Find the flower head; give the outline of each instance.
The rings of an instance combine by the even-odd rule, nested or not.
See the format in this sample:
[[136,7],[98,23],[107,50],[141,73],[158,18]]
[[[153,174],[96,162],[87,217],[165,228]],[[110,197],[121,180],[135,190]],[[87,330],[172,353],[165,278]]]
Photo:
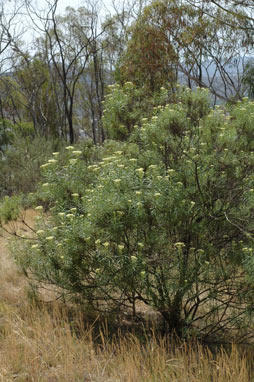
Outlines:
[[41,164],[40,168],[45,168],[49,166],[51,164],[47,163],[42,165]]
[[74,216],[74,214],[70,214],[72,213],[68,214],[65,216],[68,218],[73,218]]
[[177,248],[181,248],[185,247],[185,244],[182,242],[176,242],[175,245]]

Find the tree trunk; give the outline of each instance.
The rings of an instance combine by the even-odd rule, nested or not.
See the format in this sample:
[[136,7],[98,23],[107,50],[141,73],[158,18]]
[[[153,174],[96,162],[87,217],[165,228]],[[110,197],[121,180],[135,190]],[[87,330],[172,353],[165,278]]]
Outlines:
[[182,296],[178,293],[177,293],[169,310],[161,310],[160,312],[165,321],[167,325],[167,331],[179,337],[182,337],[183,335],[184,322],[181,317],[182,303]]

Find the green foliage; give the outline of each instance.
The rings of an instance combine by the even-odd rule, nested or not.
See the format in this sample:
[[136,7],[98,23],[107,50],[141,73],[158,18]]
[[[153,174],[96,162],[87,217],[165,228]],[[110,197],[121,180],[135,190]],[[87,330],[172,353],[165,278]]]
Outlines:
[[[49,218],[41,213],[36,235],[26,241],[16,253],[18,263],[37,280],[56,285],[79,301],[88,301],[98,309],[106,310],[131,305],[134,313],[136,301],[141,301],[159,311],[167,323],[169,330],[175,330],[180,336],[195,333],[206,336],[222,331],[226,334],[239,326],[248,328],[248,319],[252,317],[253,297],[249,290],[253,277],[253,244],[254,158],[253,145],[254,137],[252,115],[254,111],[254,104],[249,102],[239,103],[228,114],[221,109],[209,110],[209,97],[205,90],[198,88],[195,92],[179,87],[173,104],[162,104],[153,109],[153,116],[144,117],[130,135],[127,142],[107,141],[103,147],[85,146],[80,150],[67,146],[66,162],[62,164],[54,157],[43,165],[44,179],[33,198],[39,204],[36,209],[43,211],[42,204],[48,202],[51,209]],[[104,116],[116,137],[119,133],[111,114],[106,109]]]
[[108,138],[119,140],[126,140],[130,135],[135,125],[139,123],[142,117],[144,107],[147,102],[147,99],[144,95],[144,91],[136,88],[131,82],[127,82],[123,87],[117,84],[109,86],[110,92],[105,98],[104,105],[105,106],[104,110],[103,125],[106,131]]
[[11,221],[14,221],[18,219],[22,208],[22,196],[14,196],[10,198],[11,197],[6,196],[0,203],[0,226],[7,223]]
[[250,97],[252,100],[254,97],[254,80],[253,82],[254,76],[254,68],[253,64],[249,63],[248,63],[245,68],[244,71],[242,81],[245,86],[246,84],[248,97]]
[[[208,86],[212,93],[223,102],[241,98],[243,88],[239,86],[236,90],[234,73],[242,71],[242,58],[245,52],[248,56],[251,40],[248,31],[252,28],[246,25],[250,22],[240,10],[224,12],[223,8],[214,6],[213,2],[206,1],[199,5],[189,1],[167,0],[150,1],[129,29],[129,37],[123,54],[118,62],[116,78],[121,81],[131,81],[140,87],[144,86],[149,91],[155,91],[168,82],[173,88],[178,79],[186,80],[190,88],[194,85],[203,86]],[[214,75],[210,76],[207,82],[207,76],[213,66]],[[239,77],[238,85],[242,84]]]
[[16,71],[15,76],[16,80],[15,87],[15,92],[23,101],[20,106],[19,113],[24,113],[29,126],[33,129],[35,134],[47,137],[59,137],[60,133],[59,126],[61,126],[62,121],[62,117],[58,112],[57,106],[58,102],[57,97],[60,87],[52,79],[48,64],[38,57],[33,57],[33,59],[25,60],[22,67]]
[[13,128],[13,126],[10,121],[4,119],[0,119],[0,152],[4,152],[4,151],[12,141],[14,136],[12,128]]
[[175,67],[177,63],[177,55],[172,44],[170,43],[165,29],[163,30],[154,25],[143,17],[135,23],[131,30],[131,38],[128,43],[126,53],[122,56],[119,68],[118,76],[123,81],[130,80],[134,82],[136,86],[140,87],[145,86],[147,90],[149,90],[153,92],[160,89],[160,87],[168,81],[175,83],[176,81],[176,72]]
[[28,122],[13,123],[10,121],[6,119],[0,119],[0,151],[4,154],[6,150],[7,150],[21,138],[30,137],[30,140],[34,135],[34,131],[32,123]]
[[20,138],[25,138],[32,139],[35,135],[35,133],[32,122],[27,122],[23,121],[15,124],[13,124],[12,128],[14,136],[16,136],[16,140]]
[[19,133],[15,132],[12,139],[11,145],[8,146],[4,152],[4,156],[0,157],[0,196],[33,192],[41,176],[40,165],[42,164],[49,158],[53,151],[61,148],[61,142],[56,140],[51,140],[49,141],[42,137],[32,137],[30,134],[30,125],[23,124],[19,127],[15,126],[12,131],[19,130]]
[[104,111],[102,120],[104,129],[105,129],[108,139],[111,139],[123,141],[129,138],[135,128],[140,127],[142,123],[142,119],[144,116],[149,117],[153,115],[153,110],[158,106],[160,107],[173,99],[173,95],[171,91],[163,87],[152,95],[147,93],[146,89],[138,87],[131,82],[125,82],[122,86],[115,84],[108,87],[109,93],[105,98],[104,105]]

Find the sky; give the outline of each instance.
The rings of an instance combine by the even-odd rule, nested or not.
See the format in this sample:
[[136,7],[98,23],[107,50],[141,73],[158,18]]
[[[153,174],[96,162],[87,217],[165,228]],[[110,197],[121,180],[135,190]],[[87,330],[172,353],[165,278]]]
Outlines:
[[[85,1],[79,0],[60,0],[58,1],[59,7],[59,9],[64,10],[67,6],[71,6],[75,8],[83,6],[85,3]],[[104,0],[103,2],[106,6],[110,6],[111,2],[111,0]]]
[[[74,8],[85,6],[85,5],[87,1],[85,0],[58,0],[58,6],[57,8],[59,13],[63,13],[66,7],[70,6]],[[105,5],[105,9],[104,12],[106,12],[106,9],[111,10],[112,10],[112,0],[98,0],[97,1],[98,5],[99,3],[103,3]],[[38,1],[34,1],[34,3],[37,3],[38,8],[43,7],[43,5],[44,1],[40,0],[36,0]],[[117,3],[121,3],[120,2],[119,0],[115,2]],[[96,0],[92,0],[91,3],[92,3]]]

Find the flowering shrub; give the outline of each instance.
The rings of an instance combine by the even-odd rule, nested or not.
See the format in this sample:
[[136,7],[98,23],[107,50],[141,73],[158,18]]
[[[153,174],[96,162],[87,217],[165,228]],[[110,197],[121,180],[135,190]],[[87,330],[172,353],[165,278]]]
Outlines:
[[144,116],[149,117],[153,116],[153,110],[158,106],[167,102],[172,96],[171,92],[162,87],[158,93],[152,96],[148,96],[146,88],[138,88],[131,82],[126,82],[122,87],[118,84],[111,85],[110,88],[109,94],[106,95],[105,105],[103,119],[103,124],[109,139],[119,140],[124,141],[129,138],[135,128],[141,126],[141,121]]
[[[199,88],[194,92],[180,88],[176,96],[177,102],[156,107],[151,117],[143,117],[126,142],[108,141],[101,147],[91,147],[78,150],[72,147],[66,147],[66,163],[59,165],[56,155],[42,166],[45,178],[32,199],[38,203],[37,210],[42,211],[42,205],[47,202],[51,209],[48,217],[41,213],[36,234],[22,244],[16,253],[17,261],[37,281],[56,285],[79,301],[88,301],[100,310],[131,305],[135,314],[136,302],[140,301],[155,308],[164,318],[170,330],[174,330],[181,335],[194,331],[208,336],[222,330],[244,327],[252,315],[253,297],[248,285],[252,282],[253,252],[254,154],[253,150],[254,134],[252,119],[254,105],[247,101],[236,106],[229,114],[220,109],[210,110],[207,92]],[[105,109],[105,119],[108,114],[106,100]]]

